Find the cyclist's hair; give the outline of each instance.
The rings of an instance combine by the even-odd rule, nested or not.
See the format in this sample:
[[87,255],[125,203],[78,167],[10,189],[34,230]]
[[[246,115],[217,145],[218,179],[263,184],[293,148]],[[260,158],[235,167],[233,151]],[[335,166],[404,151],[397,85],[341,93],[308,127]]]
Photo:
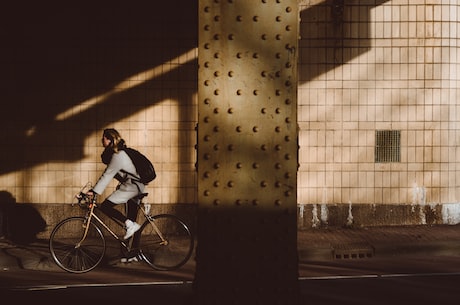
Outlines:
[[116,130],[112,128],[108,128],[104,130],[103,135],[105,137],[111,141],[111,145],[115,153],[119,151],[119,149],[125,146],[125,142],[121,137],[120,133]]

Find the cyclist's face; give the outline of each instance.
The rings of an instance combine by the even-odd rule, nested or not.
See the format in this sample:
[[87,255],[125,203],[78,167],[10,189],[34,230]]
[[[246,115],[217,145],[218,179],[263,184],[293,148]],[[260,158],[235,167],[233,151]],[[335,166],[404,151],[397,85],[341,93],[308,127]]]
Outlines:
[[109,146],[111,143],[111,141],[107,138],[104,136],[102,138],[102,143],[104,147],[104,148]]

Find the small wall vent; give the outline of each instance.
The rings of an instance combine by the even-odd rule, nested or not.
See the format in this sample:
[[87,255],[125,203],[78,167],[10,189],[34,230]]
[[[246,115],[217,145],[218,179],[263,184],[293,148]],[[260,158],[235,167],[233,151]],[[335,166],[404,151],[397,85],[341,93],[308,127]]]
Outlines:
[[375,134],[375,162],[377,163],[400,162],[400,154],[401,156],[400,143],[401,134],[400,130],[377,130]]

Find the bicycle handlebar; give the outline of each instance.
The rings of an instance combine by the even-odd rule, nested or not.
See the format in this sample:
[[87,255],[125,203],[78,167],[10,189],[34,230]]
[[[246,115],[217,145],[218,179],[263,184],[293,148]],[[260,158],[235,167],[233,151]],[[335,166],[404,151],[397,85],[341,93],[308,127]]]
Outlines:
[[78,201],[78,205],[83,208],[87,208],[89,204],[94,203],[96,203],[97,195],[98,194],[94,194],[92,197],[86,194],[87,193],[80,192],[79,194],[75,195],[75,197]]

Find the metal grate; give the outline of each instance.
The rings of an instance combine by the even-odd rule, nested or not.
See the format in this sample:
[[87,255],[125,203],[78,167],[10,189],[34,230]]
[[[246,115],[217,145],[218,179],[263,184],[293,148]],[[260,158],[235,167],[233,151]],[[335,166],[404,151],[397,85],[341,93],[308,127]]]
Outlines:
[[370,258],[374,257],[375,253],[374,247],[366,242],[356,242],[358,243],[338,244],[332,246],[333,250],[333,259],[359,259]]
[[377,130],[375,134],[375,162],[378,163],[396,162],[400,162],[400,130]]

